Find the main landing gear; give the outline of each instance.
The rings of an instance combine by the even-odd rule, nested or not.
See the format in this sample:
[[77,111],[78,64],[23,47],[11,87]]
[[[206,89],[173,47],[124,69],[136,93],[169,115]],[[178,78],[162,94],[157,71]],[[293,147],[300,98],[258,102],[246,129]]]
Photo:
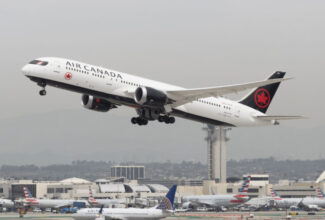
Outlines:
[[171,124],[175,123],[175,118],[174,117],[170,117],[166,115],[162,116],[159,116],[158,119],[159,122],[165,122],[167,124]]
[[46,89],[45,91],[46,83],[44,82],[39,82],[38,84],[41,88],[42,86],[42,90],[39,91],[39,93],[41,96],[45,96],[46,94]]
[[[131,123],[133,124],[137,124],[141,126],[142,125],[147,125],[148,123],[148,119],[141,117],[134,117],[131,119]],[[159,122],[165,122],[167,124],[171,124],[175,123],[175,119],[174,117],[170,117],[166,115],[162,116],[159,116],[158,119]]]
[[139,117],[134,117],[131,119],[131,123],[133,124],[137,124],[141,126],[142,125],[147,125],[148,123],[148,119]]

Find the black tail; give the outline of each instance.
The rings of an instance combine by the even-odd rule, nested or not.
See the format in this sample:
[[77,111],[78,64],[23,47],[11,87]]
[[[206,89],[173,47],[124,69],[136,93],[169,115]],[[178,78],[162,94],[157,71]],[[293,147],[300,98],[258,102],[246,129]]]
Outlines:
[[[280,84],[281,83],[276,83],[268,85],[267,85],[256,89],[252,92],[248,94],[245,98],[242,99],[239,103],[246,105],[259,111],[263,113],[265,113],[267,110],[278,88]],[[273,79],[282,78],[285,76],[285,72],[277,71],[268,78],[269,79]]]

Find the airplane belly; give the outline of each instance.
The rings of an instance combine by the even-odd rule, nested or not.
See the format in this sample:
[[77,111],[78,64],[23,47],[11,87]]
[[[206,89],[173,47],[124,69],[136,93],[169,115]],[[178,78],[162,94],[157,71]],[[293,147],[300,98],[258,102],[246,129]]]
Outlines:
[[173,114],[179,117],[181,117],[204,123],[212,124],[218,126],[228,126],[230,127],[237,126],[233,123],[236,122],[229,117],[225,117],[221,112],[216,110],[213,106],[205,106],[204,104],[200,103],[190,103],[173,109]]

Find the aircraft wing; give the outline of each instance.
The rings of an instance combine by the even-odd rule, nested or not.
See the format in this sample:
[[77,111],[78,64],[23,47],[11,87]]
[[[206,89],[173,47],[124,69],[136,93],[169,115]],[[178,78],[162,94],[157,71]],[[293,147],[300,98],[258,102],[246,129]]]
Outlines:
[[302,119],[307,119],[306,117],[302,116],[289,116],[279,115],[271,116],[265,115],[267,116],[254,116],[258,119],[269,121],[274,120],[287,120]]
[[212,200],[211,202],[209,201],[203,201],[205,202],[201,201],[191,201],[190,203],[194,205],[205,205],[211,207],[215,207],[215,205]]
[[105,219],[106,220],[127,220],[127,218],[123,216],[119,215],[104,215]]
[[166,91],[167,95],[173,100],[175,100],[175,101],[172,105],[172,107],[176,107],[184,104],[190,102],[194,101],[198,99],[203,98],[217,96],[222,96],[228,94],[240,92],[249,89],[263,86],[275,83],[278,83],[285,80],[291,79],[292,78],[288,78],[284,79],[282,78],[279,78],[275,79],[271,79],[267,80],[248,83],[242,84],[229,85],[216,87],[201,88],[193,89],[188,89],[172,90]]
[[54,208],[58,209],[61,208],[65,208],[71,206],[71,203],[67,202],[65,203],[57,204]]

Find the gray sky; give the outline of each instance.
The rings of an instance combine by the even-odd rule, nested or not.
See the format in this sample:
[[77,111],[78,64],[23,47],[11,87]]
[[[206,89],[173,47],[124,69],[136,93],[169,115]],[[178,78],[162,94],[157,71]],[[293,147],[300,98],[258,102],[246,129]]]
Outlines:
[[[179,119],[174,126],[153,123],[145,128],[131,125],[128,120],[135,115],[135,111],[124,108],[104,114],[87,111],[80,106],[80,95],[49,87],[47,97],[38,96],[39,88],[22,75],[20,70],[23,65],[36,57],[53,56],[70,58],[190,88],[238,83],[260,80],[277,70],[285,71],[295,79],[282,84],[269,110],[269,114],[301,114],[309,116],[309,120],[285,122],[280,126],[265,128],[238,128],[232,130],[228,158],[233,159],[275,156],[281,159],[292,158],[307,159],[324,158],[321,135],[325,130],[324,105],[323,101],[325,74],[324,68],[325,52],[325,2],[292,0],[284,1],[193,1],[189,0],[179,1],[79,1],[27,1],[3,0],[0,9],[1,39],[0,43],[2,75],[0,91],[1,102],[0,117],[0,144],[1,148],[0,163],[28,163],[45,164],[59,162],[69,162],[76,159],[127,160],[145,161],[184,160],[206,161],[206,152],[202,124]],[[229,98],[239,99],[244,93]]]

